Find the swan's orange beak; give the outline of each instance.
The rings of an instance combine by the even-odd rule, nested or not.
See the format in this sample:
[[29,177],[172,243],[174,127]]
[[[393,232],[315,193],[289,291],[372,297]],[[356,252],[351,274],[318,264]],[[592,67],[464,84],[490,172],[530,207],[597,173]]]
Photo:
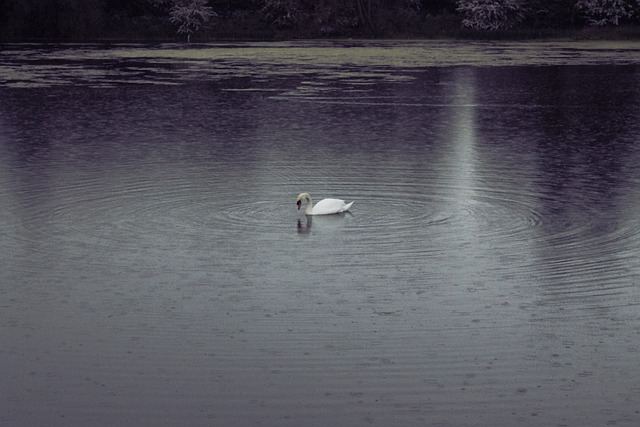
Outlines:
[[299,210],[301,206],[301,202],[299,199],[296,204],[297,204],[297,209]]

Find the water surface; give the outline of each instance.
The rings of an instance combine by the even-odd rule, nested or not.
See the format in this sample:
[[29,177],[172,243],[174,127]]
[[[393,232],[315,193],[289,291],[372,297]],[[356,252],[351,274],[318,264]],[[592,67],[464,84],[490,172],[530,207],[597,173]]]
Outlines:
[[[638,44],[540,43],[359,42],[355,41],[192,45],[8,45],[0,54],[0,362],[6,372],[0,391],[0,419],[3,425],[175,425],[214,426],[434,425],[455,426],[520,425],[636,425],[640,412],[639,339],[640,209],[640,73]],[[351,213],[311,219],[295,209],[296,194],[355,200]]]

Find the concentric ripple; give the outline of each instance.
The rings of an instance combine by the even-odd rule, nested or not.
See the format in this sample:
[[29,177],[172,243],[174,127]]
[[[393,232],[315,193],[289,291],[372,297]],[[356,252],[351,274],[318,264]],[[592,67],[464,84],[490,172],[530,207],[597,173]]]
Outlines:
[[[563,54],[555,59],[526,42],[495,53],[493,43],[456,44],[438,43],[348,42],[342,47],[323,41],[306,51],[296,43],[177,46],[64,47],[10,48],[0,72],[6,80],[0,89],[0,330],[4,339],[0,355],[8,396],[0,400],[4,423],[14,425],[46,425],[57,418],[67,425],[178,425],[188,418],[193,426],[308,425],[309,421],[337,425],[636,425],[640,399],[636,377],[640,272],[640,157],[636,66],[590,66],[617,55],[623,64],[635,64],[636,45],[602,52],[586,45],[542,44]],[[315,198],[338,197],[354,202],[350,213],[309,218],[296,208],[295,196],[304,190]]]

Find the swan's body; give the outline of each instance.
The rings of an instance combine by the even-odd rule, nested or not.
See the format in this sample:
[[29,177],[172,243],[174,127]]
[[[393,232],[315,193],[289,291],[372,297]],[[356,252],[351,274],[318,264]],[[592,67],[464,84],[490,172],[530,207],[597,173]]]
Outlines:
[[314,205],[310,195],[307,193],[300,193],[297,197],[297,206],[299,210],[304,199],[308,202],[305,211],[305,215],[323,215],[340,213],[348,211],[348,210],[354,202],[347,203],[343,200],[329,198],[321,200]]

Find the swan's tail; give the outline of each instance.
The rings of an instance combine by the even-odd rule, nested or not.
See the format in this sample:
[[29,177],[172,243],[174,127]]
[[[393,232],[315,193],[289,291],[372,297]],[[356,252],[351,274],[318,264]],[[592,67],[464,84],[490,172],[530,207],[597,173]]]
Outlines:
[[353,201],[349,203],[345,205],[344,205],[340,212],[344,212],[348,211],[351,206],[354,202]]

